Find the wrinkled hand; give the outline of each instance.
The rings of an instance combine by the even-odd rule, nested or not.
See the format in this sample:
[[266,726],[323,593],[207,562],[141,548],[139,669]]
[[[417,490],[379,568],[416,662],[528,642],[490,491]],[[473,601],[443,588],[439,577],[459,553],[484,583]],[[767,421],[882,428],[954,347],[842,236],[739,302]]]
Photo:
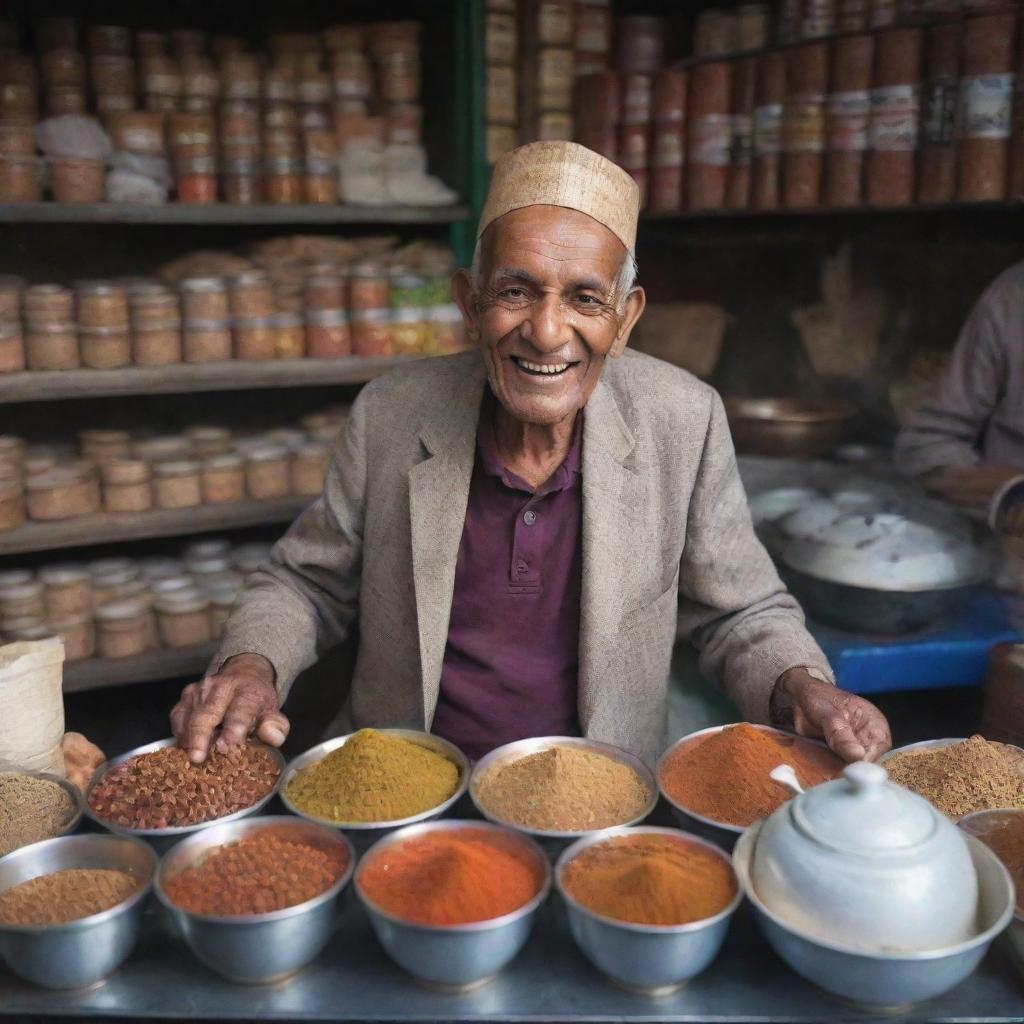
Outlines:
[[1024,473],[1019,467],[1003,466],[973,466],[950,469],[935,473],[924,480],[926,489],[943,497],[962,508],[969,510],[986,510],[996,493],[1010,480],[1021,477]]
[[785,672],[776,683],[771,700],[771,713],[773,724],[790,729],[802,736],[824,739],[830,748],[845,761],[875,760],[891,747],[891,733],[886,719],[876,707],[866,700],[813,677],[805,669],[797,668]]
[[170,718],[173,734],[192,762],[198,764],[205,760],[213,744],[222,752],[232,745],[240,745],[253,733],[265,743],[277,747],[284,742],[290,727],[288,720],[279,710],[278,698],[274,682],[274,669],[268,660],[257,654],[243,654],[230,659],[222,666],[221,671],[185,688],[178,703],[171,711]]
[[66,776],[80,791],[84,791],[96,770],[106,759],[104,753],[80,733],[67,731],[62,738],[62,750]]

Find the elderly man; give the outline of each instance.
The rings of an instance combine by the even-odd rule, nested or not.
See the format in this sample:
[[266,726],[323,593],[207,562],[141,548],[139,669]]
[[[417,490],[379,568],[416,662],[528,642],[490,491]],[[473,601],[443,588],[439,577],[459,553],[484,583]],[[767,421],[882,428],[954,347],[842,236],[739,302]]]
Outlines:
[[999,511],[995,506],[1024,475],[1024,261],[1003,272],[983,293],[963,326],[946,373],[905,425],[896,442],[895,459],[905,474],[920,478],[926,487],[970,512],[988,513],[993,522]]
[[631,331],[644,309],[644,292],[634,285],[638,188],[625,171],[572,143],[535,143],[510,153],[498,164],[483,214],[475,266],[454,278],[455,295],[479,351],[415,363],[364,388],[332,461],[323,495],[277,545],[271,562],[246,590],[207,678],[187,688],[172,714],[173,730],[194,761],[251,733],[279,745],[289,726],[279,707],[295,677],[358,624],[359,652],[348,703],[352,725],[430,728],[475,757],[502,743],[529,736],[581,734],[622,746],[653,762],[665,742],[666,686],[677,623],[701,651],[703,671],[723,684],[748,720],[783,724],[825,739],[847,760],[877,756],[889,743],[888,725],[873,705],[834,688],[828,666],[752,530],[721,402],[712,390],[677,368],[625,350]]

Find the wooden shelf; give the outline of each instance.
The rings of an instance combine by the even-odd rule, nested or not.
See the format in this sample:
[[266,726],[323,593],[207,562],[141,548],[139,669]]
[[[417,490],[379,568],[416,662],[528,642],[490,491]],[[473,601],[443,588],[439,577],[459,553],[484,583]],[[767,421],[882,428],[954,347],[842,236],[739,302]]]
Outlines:
[[136,684],[191,675],[199,676],[205,669],[216,650],[216,645],[212,643],[183,648],[167,648],[131,657],[112,659],[94,658],[64,664],[63,687],[65,694],[101,689],[121,685]]
[[195,204],[170,203],[157,206],[105,203],[85,204],[38,202],[0,204],[0,223],[184,225],[214,225],[433,224],[450,224],[468,218],[468,208],[462,205],[427,207],[394,205],[384,206],[369,206],[314,204],[279,205],[263,204],[241,205],[227,203]]
[[376,358],[350,357],[339,359],[303,359],[246,362],[241,360],[201,364],[180,364],[158,367],[134,367],[111,370],[30,371],[0,375],[0,404],[131,395],[146,395],[334,385],[353,385],[365,383],[408,361],[410,357],[397,356]]
[[701,244],[722,241],[746,244],[791,241],[803,242],[838,233],[845,237],[866,236],[883,241],[921,241],[923,236],[932,241],[1005,238],[1018,239],[1021,226],[1016,216],[1024,210],[1024,200],[988,202],[957,202],[942,204],[916,204],[893,207],[858,206],[837,208],[781,209],[766,211],[724,209],[642,214],[639,241],[673,238],[684,243]]
[[134,541],[163,537],[191,535],[210,531],[291,522],[313,499],[302,497],[290,497],[271,501],[247,501],[223,505],[204,505],[191,508],[114,515],[100,514],[53,522],[30,522],[16,529],[0,533],[0,555],[22,554],[107,543]]

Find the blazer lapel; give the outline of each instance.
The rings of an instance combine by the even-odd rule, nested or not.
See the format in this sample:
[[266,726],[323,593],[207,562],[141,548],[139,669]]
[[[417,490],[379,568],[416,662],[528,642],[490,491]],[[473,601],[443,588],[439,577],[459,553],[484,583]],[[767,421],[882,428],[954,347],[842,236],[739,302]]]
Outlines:
[[410,514],[414,587],[417,613],[425,727],[430,725],[437,702],[453,594],[457,556],[464,525],[475,458],[477,426],[486,373],[482,359],[475,363],[469,377],[458,380],[458,386],[437,395],[436,417],[422,427],[419,437],[426,457],[409,471]]
[[615,643],[623,613],[621,580],[629,578],[630,564],[636,553],[631,541],[631,524],[638,515],[639,481],[631,459],[636,441],[621,415],[612,388],[602,379],[586,405],[583,454],[582,577],[578,686],[578,710],[581,727],[586,734],[613,664]]

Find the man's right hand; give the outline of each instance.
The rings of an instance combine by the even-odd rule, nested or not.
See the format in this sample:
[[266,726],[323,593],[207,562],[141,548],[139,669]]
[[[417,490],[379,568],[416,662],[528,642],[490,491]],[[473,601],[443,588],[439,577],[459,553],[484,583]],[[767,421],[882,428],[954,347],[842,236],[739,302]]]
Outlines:
[[178,703],[171,711],[170,718],[173,734],[192,762],[198,764],[205,760],[214,744],[221,752],[233,745],[243,744],[252,732],[265,743],[278,748],[284,741],[291,725],[279,709],[274,668],[266,658],[256,654],[240,654],[226,661],[219,672],[185,688]]

